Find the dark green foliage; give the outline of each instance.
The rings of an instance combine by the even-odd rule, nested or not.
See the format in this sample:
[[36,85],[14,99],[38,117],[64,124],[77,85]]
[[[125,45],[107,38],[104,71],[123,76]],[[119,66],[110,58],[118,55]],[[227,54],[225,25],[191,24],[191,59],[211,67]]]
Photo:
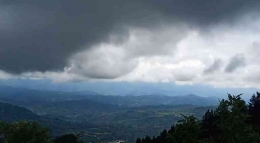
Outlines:
[[29,122],[23,121],[21,122],[14,122],[9,124],[7,123],[2,122],[0,123],[0,127],[1,135],[3,135],[5,143],[51,143],[51,139],[49,135],[48,129],[40,127],[36,122]]
[[252,129],[252,125],[246,123],[246,119],[249,117],[247,111],[247,107],[245,101],[240,98],[240,95],[236,96],[234,96],[228,95],[228,100],[223,100],[221,101],[219,106],[216,110],[216,116],[218,116],[220,121],[218,125],[221,131],[220,137],[221,138],[217,140],[222,140],[222,142],[230,142],[243,143],[248,142],[252,143],[260,141],[260,139],[259,134],[258,134]]
[[63,135],[59,137],[57,137],[54,141],[54,143],[81,143],[83,142],[79,141],[78,137],[79,138],[77,135],[71,134],[65,134],[67,135]]
[[195,116],[190,116],[188,117],[184,116],[184,119],[178,121],[177,125],[176,123],[176,128],[174,133],[173,136],[174,140],[171,141],[175,142],[174,141],[180,142],[191,143],[195,142],[198,137],[199,137],[200,131],[199,120],[194,117]]
[[[193,116],[182,116],[185,117],[177,122],[176,126],[172,126],[168,133],[164,130],[158,137],[154,138],[149,142],[144,143],[160,143],[165,141],[159,139],[166,139],[166,142],[171,143],[259,143],[260,139],[259,128],[254,128],[251,126],[259,125],[260,123],[259,117],[260,112],[260,95],[258,92],[256,97],[255,94],[251,99],[249,105],[246,105],[245,101],[241,99],[241,95],[233,96],[229,94],[227,100],[221,100],[219,105],[216,110],[207,110],[201,120],[199,120]],[[146,140],[143,139],[141,143]]]
[[254,94],[250,100],[248,109],[249,111],[249,115],[251,116],[250,121],[253,122],[259,126],[259,123],[258,125],[260,118],[260,93],[256,92],[258,93]]
[[218,126],[217,125],[218,120],[219,122],[218,118],[220,117],[217,117],[214,110],[207,110],[202,118],[201,123],[201,132],[200,137],[203,138],[208,138],[214,135],[219,134]]
[[139,138],[137,138],[136,143],[142,143],[142,140]]
[[146,136],[143,142],[144,143],[148,143],[152,141],[150,137],[151,136]]
[[157,140],[162,143],[167,143],[167,142],[166,138],[168,133],[166,129],[164,129],[161,133]]
[[81,143],[83,142],[78,139],[83,135],[83,133],[75,134],[77,135],[72,134],[68,134],[58,137],[54,140],[52,141],[50,135],[49,137],[49,132],[47,128],[43,128],[38,125],[38,123],[34,122],[30,122],[22,121],[20,122],[16,122],[10,123],[0,122],[0,134],[3,138],[4,143]]

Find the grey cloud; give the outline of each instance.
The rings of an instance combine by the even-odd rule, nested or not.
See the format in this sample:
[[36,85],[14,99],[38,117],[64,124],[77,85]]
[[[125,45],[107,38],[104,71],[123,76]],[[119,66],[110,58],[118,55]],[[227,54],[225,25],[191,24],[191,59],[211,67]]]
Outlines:
[[176,48],[176,44],[186,36],[188,35],[188,31],[186,27],[181,25],[175,26],[177,27],[169,27],[165,26],[164,28],[159,28],[151,30],[147,29],[137,29],[130,33],[130,36],[134,37],[135,40],[131,41],[132,40],[126,41],[128,42],[124,44],[124,47],[127,51],[127,55],[130,59],[131,58],[142,56],[148,57],[151,56],[166,55],[173,54],[173,53]]
[[176,82],[177,81],[192,81],[192,79],[196,78],[192,75],[181,75],[181,74],[175,77]]
[[246,60],[243,54],[238,54],[236,55],[230,59],[229,63],[228,64],[225,69],[226,70],[224,71],[229,73],[234,71],[240,67],[242,67],[246,65]]
[[[128,33],[126,26],[141,27],[152,29],[163,23],[181,21],[200,28],[217,23],[226,21],[230,22],[238,16],[245,12],[255,11],[259,7],[260,1],[256,0],[233,0],[225,1],[183,0],[166,0],[162,1],[156,0],[133,0],[129,1],[115,0],[108,1],[100,0],[73,1],[65,0],[45,0],[43,1],[29,0],[25,2],[15,0],[0,1],[0,17],[2,22],[0,22],[0,69],[10,73],[16,74],[29,71],[59,71],[68,65],[70,57],[76,53],[91,47],[95,44],[109,40],[109,36],[114,33],[118,37],[127,37]],[[115,42],[119,43],[128,38],[115,38]],[[227,71],[233,70],[232,66]]]
[[208,68],[207,67],[204,71],[205,74],[209,74],[214,72],[220,69],[222,65],[222,63],[223,63],[221,59],[215,59],[212,65],[211,64]]

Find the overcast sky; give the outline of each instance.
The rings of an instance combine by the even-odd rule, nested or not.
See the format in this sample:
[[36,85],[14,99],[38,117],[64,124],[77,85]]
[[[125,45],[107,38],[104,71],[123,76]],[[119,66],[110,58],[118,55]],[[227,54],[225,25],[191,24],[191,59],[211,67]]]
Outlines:
[[51,79],[55,82],[102,81],[118,81],[171,82],[182,84],[200,84],[211,85],[215,87],[251,87],[260,88],[260,0],[127,0],[29,0],[25,1],[15,0],[1,0],[0,5],[0,79],[14,78]]

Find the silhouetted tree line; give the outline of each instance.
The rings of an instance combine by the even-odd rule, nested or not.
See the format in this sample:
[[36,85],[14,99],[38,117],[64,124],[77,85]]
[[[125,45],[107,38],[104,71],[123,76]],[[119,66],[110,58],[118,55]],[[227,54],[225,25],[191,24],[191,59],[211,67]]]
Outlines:
[[37,122],[19,121],[21,122],[16,122],[10,123],[0,122],[0,143],[82,143],[79,139],[79,137],[83,134],[81,133],[75,135],[73,134],[68,134],[57,137],[54,139],[51,138],[49,134],[49,130],[46,128],[41,127]]
[[198,119],[193,116],[186,116],[182,115],[184,118],[180,120],[168,130],[164,129],[157,137],[153,137],[147,136],[143,138],[137,138],[135,143],[260,143],[260,93],[257,93],[252,96],[248,104],[243,100],[241,99],[241,95],[233,96],[228,94],[228,100],[221,100],[218,107],[214,110],[207,110],[201,120]]

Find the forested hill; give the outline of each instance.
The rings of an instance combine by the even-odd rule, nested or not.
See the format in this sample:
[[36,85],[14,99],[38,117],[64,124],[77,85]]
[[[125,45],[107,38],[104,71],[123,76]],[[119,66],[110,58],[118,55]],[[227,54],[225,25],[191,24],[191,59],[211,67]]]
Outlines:
[[0,121],[7,122],[7,123],[23,121],[35,122],[39,123],[42,127],[46,127],[50,129],[51,135],[53,137],[55,137],[63,134],[77,132],[84,131],[90,128],[97,127],[89,123],[79,124],[81,123],[74,123],[55,118],[51,118],[47,116],[39,116],[35,114],[31,111],[23,107],[16,106],[8,103],[4,103],[0,102]]
[[36,115],[31,111],[23,107],[14,106],[14,105],[8,103],[4,103],[0,102],[0,120],[8,122],[16,121],[27,120],[39,120],[40,118],[40,117]]

